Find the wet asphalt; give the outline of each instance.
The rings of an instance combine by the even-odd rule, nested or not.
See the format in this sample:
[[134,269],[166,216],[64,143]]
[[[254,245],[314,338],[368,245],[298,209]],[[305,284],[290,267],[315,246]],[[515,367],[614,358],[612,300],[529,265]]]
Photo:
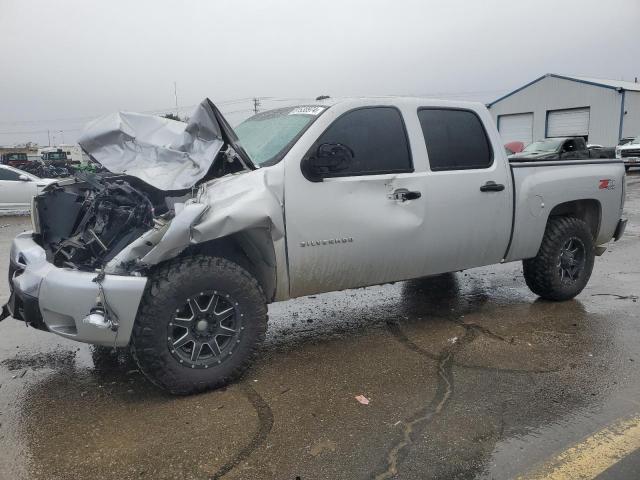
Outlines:
[[[29,328],[12,318],[0,323],[0,479],[170,479],[350,479],[513,478],[609,422],[640,413],[640,302],[640,174],[629,176],[626,214],[630,220],[625,237],[597,259],[591,283],[575,301],[552,303],[539,300],[526,289],[519,262],[419,280],[308,297],[270,306],[270,330],[259,361],[240,382],[221,390],[189,397],[170,397],[148,383],[124,350],[115,354]],[[6,272],[10,239],[30,226],[27,217],[0,217],[0,300],[7,300]],[[640,470],[638,454],[619,468],[623,479]],[[369,399],[368,406],[355,401],[358,394]]]

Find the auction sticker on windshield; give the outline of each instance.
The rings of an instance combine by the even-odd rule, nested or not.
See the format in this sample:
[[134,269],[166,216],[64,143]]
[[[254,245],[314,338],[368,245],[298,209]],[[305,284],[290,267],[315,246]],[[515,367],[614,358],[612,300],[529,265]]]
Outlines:
[[320,106],[305,106],[301,107],[297,107],[292,110],[288,115],[318,115],[323,112],[326,107]]

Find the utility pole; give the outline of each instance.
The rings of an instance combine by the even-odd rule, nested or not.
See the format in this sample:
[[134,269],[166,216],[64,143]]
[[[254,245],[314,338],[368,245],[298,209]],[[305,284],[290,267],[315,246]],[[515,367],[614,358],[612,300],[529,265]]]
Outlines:
[[254,109],[254,114],[257,114],[259,110],[260,105],[261,107],[260,99],[256,97],[256,98],[253,99]]
[[48,136],[48,145],[50,148],[51,144],[51,140],[50,131],[49,129],[47,130]]
[[175,103],[176,113],[176,117],[179,118],[178,100],[177,91],[177,83],[178,82],[174,81],[174,91]]

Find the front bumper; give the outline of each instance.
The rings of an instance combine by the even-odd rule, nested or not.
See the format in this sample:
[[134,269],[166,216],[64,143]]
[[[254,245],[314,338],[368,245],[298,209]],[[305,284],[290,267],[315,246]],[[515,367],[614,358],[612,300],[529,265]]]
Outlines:
[[106,275],[102,283],[105,297],[112,311],[117,315],[119,326],[117,332],[82,322],[96,304],[100,295],[98,283],[94,281],[98,273],[79,271],[57,267],[47,261],[44,249],[33,240],[31,232],[24,232],[15,238],[11,247],[9,277],[11,296],[6,306],[10,314],[16,319],[23,320],[36,328],[47,330],[62,336],[82,342],[108,346],[126,346],[129,341],[137,312],[147,281],[146,277]]

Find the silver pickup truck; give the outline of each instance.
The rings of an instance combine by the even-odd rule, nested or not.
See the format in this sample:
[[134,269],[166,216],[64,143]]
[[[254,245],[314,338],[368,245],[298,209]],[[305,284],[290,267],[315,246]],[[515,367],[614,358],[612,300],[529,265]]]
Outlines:
[[203,100],[188,124],[130,112],[98,119],[87,127],[79,140],[86,153],[108,170],[52,184],[33,200],[32,212],[33,231],[18,235],[11,249],[9,280],[12,294],[3,314],[68,338],[105,346],[130,347],[141,369],[152,382],[174,393],[186,394],[223,385],[243,374],[255,356],[267,329],[267,304],[307,295],[397,281],[523,259],[524,280],[534,293],[547,300],[568,300],[581,292],[590,278],[595,256],[604,253],[606,244],[624,233],[625,170],[621,160],[508,161],[490,114],[481,104],[412,98],[372,98],[331,101],[261,112],[232,129],[212,102]]

